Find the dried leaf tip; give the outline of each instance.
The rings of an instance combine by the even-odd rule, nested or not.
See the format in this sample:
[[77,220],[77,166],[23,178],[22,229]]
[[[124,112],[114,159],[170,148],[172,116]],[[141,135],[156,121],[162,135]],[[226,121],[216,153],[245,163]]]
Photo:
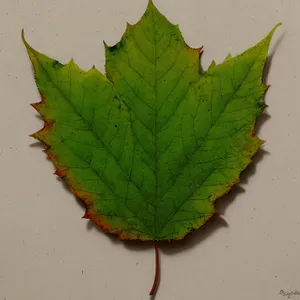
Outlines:
[[200,56],[202,54],[204,50],[204,46],[200,46],[202,47],[197,48],[197,50]]
[[88,214],[87,209],[82,217],[82,219],[90,219]]

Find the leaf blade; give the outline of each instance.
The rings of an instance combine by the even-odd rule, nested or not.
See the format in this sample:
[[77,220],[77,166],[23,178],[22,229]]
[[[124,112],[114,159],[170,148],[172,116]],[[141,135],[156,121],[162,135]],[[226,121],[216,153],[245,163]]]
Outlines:
[[217,65],[213,62],[208,70],[201,75],[199,68],[200,49],[191,49],[186,45],[178,28],[170,23],[154,6],[150,0],[146,13],[138,24],[127,27],[125,34],[116,46],[106,48],[106,77],[94,68],[87,72],[80,70],[73,61],[64,65],[36,51],[23,39],[34,68],[37,86],[43,98],[41,102],[33,105],[44,118],[46,126],[32,136],[48,145],[46,152],[56,167],[58,175],[65,179],[73,193],[87,204],[86,217],[90,218],[105,231],[117,234],[122,239],[160,240],[181,239],[189,232],[201,226],[215,213],[214,201],[239,182],[239,175],[251,161],[252,157],[263,142],[254,135],[254,122],[264,109],[263,96],[266,88],[262,83],[262,74],[268,49],[275,27],[264,40],[237,57],[228,56],[222,64]]

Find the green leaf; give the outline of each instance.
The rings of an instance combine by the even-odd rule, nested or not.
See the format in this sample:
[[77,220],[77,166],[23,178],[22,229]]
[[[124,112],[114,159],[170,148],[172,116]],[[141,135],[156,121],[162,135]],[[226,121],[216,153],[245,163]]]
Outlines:
[[185,42],[177,26],[172,25],[154,6],[151,0],[144,15],[136,25],[128,25],[121,41],[112,47],[106,46],[106,76],[94,68],[86,72],[80,69],[73,60],[64,65],[36,51],[23,39],[34,68],[36,83],[43,100],[33,105],[45,120],[45,127],[31,136],[47,144],[46,152],[56,167],[56,174],[64,178],[73,193],[86,203],[87,209],[85,216],[101,227],[104,231],[116,234],[122,239],[159,240],[181,239],[189,232],[200,227],[215,214],[215,201],[230,190],[233,185],[238,183],[240,174],[250,163],[252,157],[263,143],[254,133],[255,120],[265,108],[263,96],[267,88],[262,82],[262,76],[272,35],[279,24],[258,44],[234,58],[229,55],[222,64],[217,65],[213,62],[206,72],[201,73],[199,66],[199,56],[203,50],[190,48]]

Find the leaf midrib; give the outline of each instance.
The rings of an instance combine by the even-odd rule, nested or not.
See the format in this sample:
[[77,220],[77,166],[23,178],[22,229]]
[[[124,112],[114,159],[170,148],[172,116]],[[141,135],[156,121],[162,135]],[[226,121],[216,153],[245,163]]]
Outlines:
[[[154,232],[155,238],[157,235],[157,223],[158,225],[157,219],[157,215],[158,199],[157,194],[158,196],[158,178],[157,173],[158,173],[157,169],[158,167],[157,162],[158,164],[157,149],[157,114],[158,112],[156,108],[155,113],[155,120],[154,125],[155,123],[154,134],[155,134],[154,139],[154,164],[155,184],[155,189],[154,218],[154,225],[155,229]],[[156,75],[157,69],[157,52],[156,48],[157,44],[156,33],[156,28],[153,13],[152,11],[152,21],[154,25],[154,57],[155,61],[154,68],[154,97],[155,109],[157,105],[157,73]]]

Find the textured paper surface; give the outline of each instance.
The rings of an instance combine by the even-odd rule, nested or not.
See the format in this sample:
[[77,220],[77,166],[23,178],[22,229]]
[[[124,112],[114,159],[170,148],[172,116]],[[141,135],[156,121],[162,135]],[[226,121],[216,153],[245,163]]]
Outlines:
[[[146,6],[146,1],[97,0],[85,1],[18,1],[2,0],[0,4],[0,104],[0,173],[1,179],[0,200],[0,299],[13,300],[92,299],[147,299],[154,272],[154,251],[152,247],[120,242],[101,233],[85,220],[81,220],[83,209],[52,173],[54,169],[37,144],[27,135],[42,127],[42,122],[28,103],[39,101],[30,64],[20,37],[21,28],[25,29],[28,41],[37,49],[66,63],[72,56],[81,68],[88,69],[94,64],[103,72],[104,68],[104,54],[103,39],[110,45],[117,42],[125,29],[126,22],[135,23],[141,16]],[[242,178],[243,184],[232,192],[218,206],[224,220],[218,218],[182,242],[162,247],[161,252],[163,281],[155,299],[193,300],[200,299],[218,300],[286,299],[289,292],[300,291],[300,267],[299,263],[300,243],[299,191],[300,169],[299,145],[300,137],[299,71],[300,61],[298,57],[300,43],[299,20],[300,4],[298,0],[281,1],[277,0],[201,1],[158,1],[154,2],[171,22],[179,24],[187,43],[192,47],[205,46],[201,64],[205,70],[214,58],[218,64],[230,52],[234,55],[255,44],[279,21],[283,22],[273,39],[270,51],[275,52],[265,84],[273,84],[266,97],[266,102],[269,106],[258,127],[258,135],[267,142],[256,158],[257,163],[250,167]],[[297,299],[298,295],[291,295],[291,299]]]

